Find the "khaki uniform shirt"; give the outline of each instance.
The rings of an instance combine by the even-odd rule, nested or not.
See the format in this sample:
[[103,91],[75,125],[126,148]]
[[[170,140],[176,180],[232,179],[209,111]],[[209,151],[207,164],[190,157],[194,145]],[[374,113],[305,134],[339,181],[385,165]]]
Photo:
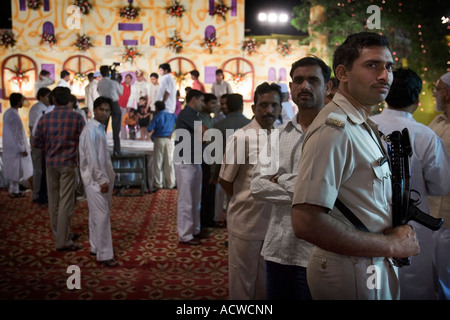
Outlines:
[[[227,142],[225,153],[219,176],[224,180],[233,183],[233,194],[230,200],[227,215],[228,232],[234,236],[246,240],[264,240],[268,224],[271,211],[271,206],[260,200],[256,200],[252,195],[250,189],[250,184],[252,179],[254,167],[256,163],[251,164],[251,159],[258,159],[259,153],[259,147],[254,143],[256,139],[245,139],[245,151],[244,155],[245,159],[238,159],[239,154],[236,149],[240,148],[237,141],[239,139],[243,139],[249,130],[253,130],[258,135],[258,139],[265,133],[254,118],[249,124],[238,130],[233,134]],[[234,147],[234,159],[227,159],[227,155],[231,153]]]
[[358,217],[371,232],[381,232],[385,229],[392,226],[391,203],[392,195],[390,173],[388,161],[381,164],[384,155],[384,149],[371,127],[376,127],[371,120],[367,119],[352,106],[345,97],[337,93],[334,98],[318,115],[309,128],[303,144],[302,158],[293,198],[293,205],[304,203],[312,204],[331,209],[330,214],[337,219],[348,225],[353,226],[334,206],[337,197]]

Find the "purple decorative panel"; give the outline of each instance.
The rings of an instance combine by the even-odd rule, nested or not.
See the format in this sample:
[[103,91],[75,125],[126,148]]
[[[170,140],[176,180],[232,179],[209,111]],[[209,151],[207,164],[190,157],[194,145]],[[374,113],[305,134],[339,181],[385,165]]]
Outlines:
[[213,15],[215,7],[215,0],[209,0],[209,15]]
[[150,38],[150,46],[155,46],[155,38],[156,37],[152,36]]
[[231,16],[237,16],[237,0],[232,0],[231,3]]
[[107,35],[105,39],[105,44],[107,45],[111,45],[111,36],[109,35]]
[[127,46],[134,46],[138,45],[138,40],[123,40],[123,44]]
[[54,34],[54,26],[50,21],[49,23],[48,21],[43,24],[43,33],[52,34]]
[[215,73],[217,69],[217,67],[209,67],[207,66],[205,67],[204,76],[205,81],[204,79],[205,84],[211,84],[215,82],[216,81],[216,77]]
[[207,26],[205,30],[205,38],[217,37],[216,36],[216,31],[214,27],[214,26],[209,25],[211,26]]
[[49,10],[50,12],[50,5],[49,0],[44,0],[44,11],[48,12]]
[[279,73],[279,81],[286,81],[286,77],[287,77],[286,75],[287,73],[285,68],[280,68]]
[[55,80],[55,65],[53,64],[41,64],[41,69],[44,70],[48,71],[50,74],[50,78],[54,80]]
[[268,73],[268,81],[273,81],[271,82],[277,81],[276,78],[276,72],[275,68],[271,67],[273,68],[269,68]]
[[139,23],[119,23],[118,26],[118,30],[123,31],[142,31],[143,29],[143,24]]
[[26,11],[27,5],[27,1],[25,0],[21,0],[19,1],[20,11]]

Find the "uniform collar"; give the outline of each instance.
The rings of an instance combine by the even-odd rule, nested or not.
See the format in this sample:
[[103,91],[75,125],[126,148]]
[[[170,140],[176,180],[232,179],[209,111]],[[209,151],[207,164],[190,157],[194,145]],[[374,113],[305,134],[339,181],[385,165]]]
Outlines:
[[361,112],[356,109],[350,101],[337,91],[333,98],[332,102],[339,106],[351,121],[356,124],[360,124],[367,121],[366,120],[366,119]]

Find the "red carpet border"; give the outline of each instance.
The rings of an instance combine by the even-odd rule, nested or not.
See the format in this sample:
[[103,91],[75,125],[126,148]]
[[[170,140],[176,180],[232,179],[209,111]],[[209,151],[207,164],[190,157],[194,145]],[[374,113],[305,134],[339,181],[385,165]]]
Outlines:
[[[210,236],[202,241],[202,245],[194,247],[178,244],[176,221],[177,190],[161,190],[154,194],[149,194],[139,197],[113,197],[113,206],[111,214],[111,224],[115,257],[119,264],[118,268],[107,268],[99,265],[94,257],[89,255],[88,208],[86,200],[78,202],[72,222],[72,232],[82,234],[77,242],[83,244],[83,249],[75,252],[55,252],[50,227],[48,210],[31,203],[31,193],[24,198],[10,199],[6,190],[0,190],[0,299],[7,300],[213,300],[228,300],[228,287],[227,250],[223,243],[227,240],[226,229],[208,229]],[[66,272],[69,265],[77,265],[80,269],[81,289],[68,289],[66,281],[72,274]]]

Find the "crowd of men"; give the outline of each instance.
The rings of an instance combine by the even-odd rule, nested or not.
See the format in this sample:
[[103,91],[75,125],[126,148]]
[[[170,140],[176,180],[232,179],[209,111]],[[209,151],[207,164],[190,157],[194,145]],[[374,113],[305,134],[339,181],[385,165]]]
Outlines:
[[[147,129],[155,146],[155,188],[178,188],[177,223],[179,245],[199,246],[207,235],[206,227],[226,227],[228,232],[229,299],[251,300],[256,299],[368,299],[372,300],[421,299],[450,299],[450,161],[449,156],[450,72],[439,79],[433,92],[437,111],[442,112],[428,127],[414,120],[412,115],[419,105],[423,82],[412,69],[395,69],[388,38],[375,33],[365,32],[351,35],[335,50],[331,67],[315,56],[304,57],[292,64],[289,86],[291,98],[299,111],[289,116],[283,115],[286,88],[274,83],[260,83],[255,90],[251,119],[244,117],[242,95],[231,92],[220,69],[211,93],[206,93],[197,70],[191,71],[194,87],[186,93],[185,107],[177,109],[176,87],[169,64],[161,64],[153,89],[142,79],[131,85],[126,76],[123,83],[109,77],[109,67],[101,67],[100,74],[93,74],[91,85],[86,88],[88,107],[94,116],[87,124],[82,115],[69,109],[70,93],[63,82],[52,91],[39,89],[37,97],[42,116],[33,116],[35,124],[30,125],[33,161],[18,111],[24,101],[20,94],[11,94],[11,109],[4,114],[3,153],[6,177],[11,181],[9,191],[11,197],[20,197],[19,180],[32,178],[33,189],[45,179],[35,179],[31,168],[46,163],[34,172],[46,178],[51,226],[57,251],[80,250],[70,229],[78,176],[83,181],[88,201],[91,251],[104,266],[117,266],[112,247],[109,216],[114,178],[105,132],[111,114],[114,146],[113,154],[120,153],[121,110],[136,104],[139,98],[146,97],[146,106],[154,113]],[[392,149],[388,141],[391,133],[408,129],[412,153],[409,160],[411,196],[421,211],[445,221],[436,232],[414,221],[401,225],[393,225]],[[214,142],[225,147],[213,155],[221,161],[209,162],[204,156]],[[373,115],[374,108],[383,101],[387,106],[380,115]],[[398,258],[410,258],[410,265],[397,267]],[[48,97],[51,93],[54,109],[48,113]],[[210,139],[212,132],[219,132],[220,141]],[[270,161],[262,161],[267,154]]]

